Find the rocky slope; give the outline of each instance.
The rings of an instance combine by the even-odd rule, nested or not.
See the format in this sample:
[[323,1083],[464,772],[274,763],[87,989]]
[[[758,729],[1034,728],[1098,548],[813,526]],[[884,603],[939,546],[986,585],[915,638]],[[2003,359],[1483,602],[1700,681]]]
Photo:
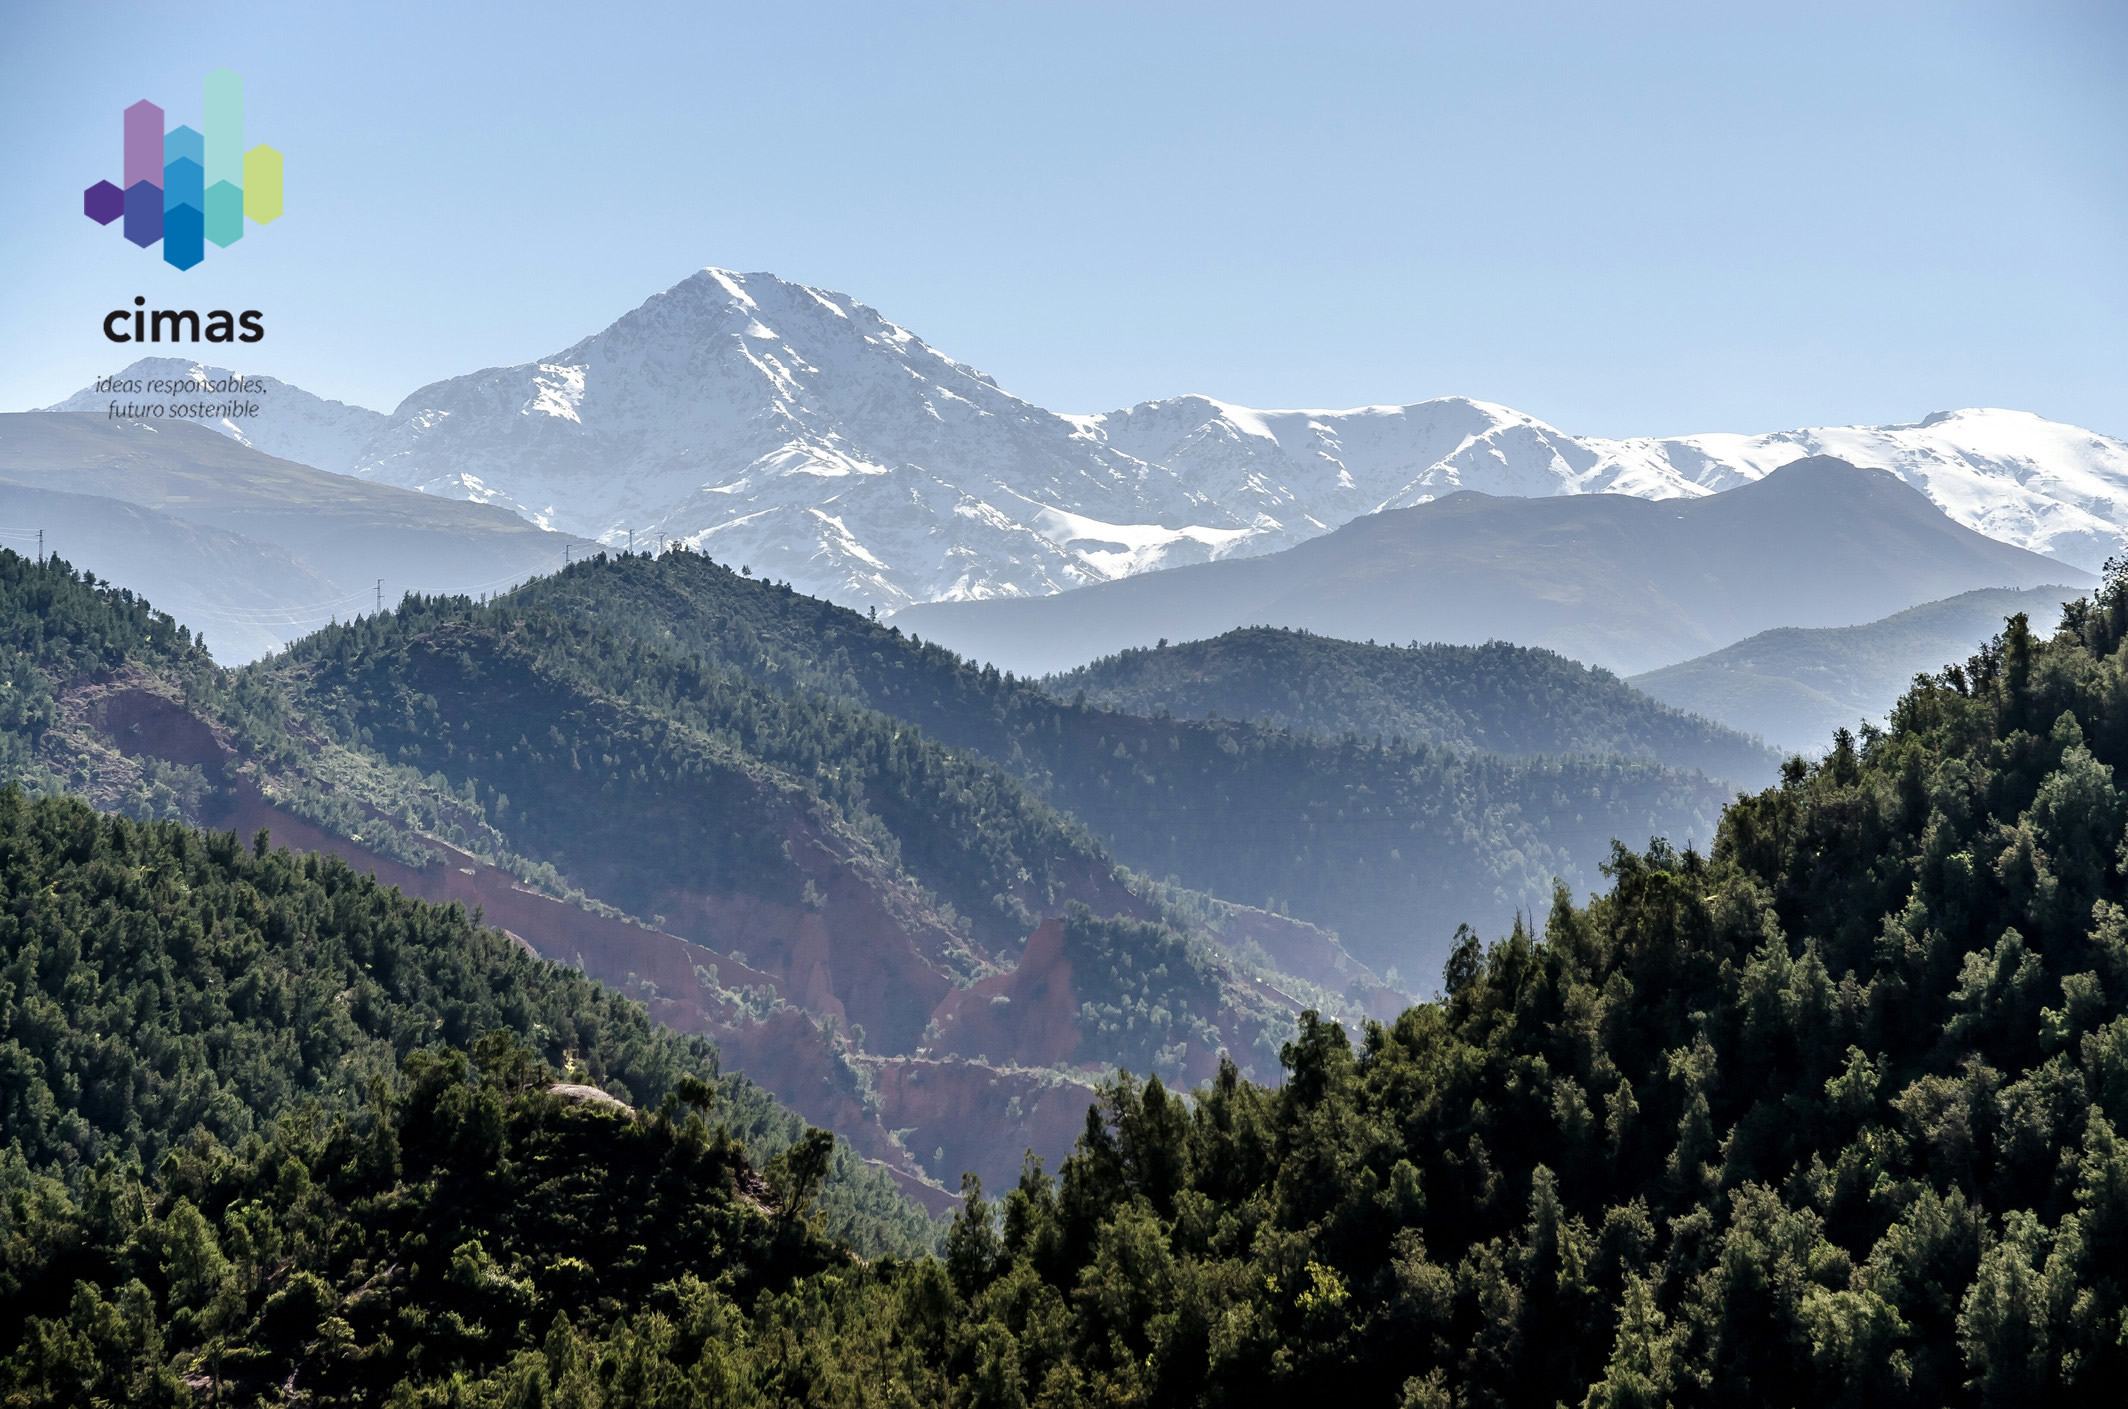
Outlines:
[[[0,551],[0,657],[9,667],[0,717],[0,767],[31,792],[73,792],[104,811],[170,818],[340,856],[415,897],[464,904],[532,950],[640,998],[663,1023],[715,1039],[726,1060],[939,1207],[964,1168],[1009,1183],[1027,1149],[1058,1159],[1081,1123],[1092,1080],[1121,1063],[1194,1082],[1213,1075],[1222,1049],[1267,1079],[1301,1008],[1383,1016],[1403,1003],[1321,930],[1193,897],[1200,919],[1129,883],[1095,841],[985,763],[955,756],[887,717],[805,704],[547,615],[428,601],[319,633],[274,660],[233,672],[214,666],[180,628],[130,594]],[[1015,970],[1044,918],[1070,920],[1064,974],[1037,963],[1068,1031],[979,1033],[972,1045],[952,1039],[971,991]],[[1309,978],[1274,974],[1270,954],[1288,956]]]

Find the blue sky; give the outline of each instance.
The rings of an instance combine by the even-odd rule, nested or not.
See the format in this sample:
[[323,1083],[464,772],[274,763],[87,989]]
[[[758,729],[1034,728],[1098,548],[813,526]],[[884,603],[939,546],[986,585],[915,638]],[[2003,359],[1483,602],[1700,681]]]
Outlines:
[[[19,4],[0,16],[0,409],[46,403],[127,360],[100,335],[101,314],[145,294],[152,306],[261,308],[269,335],[243,366],[383,410],[431,379],[555,352],[705,263],[763,271],[848,292],[1043,406],[1085,412],[1190,391],[1261,406],[1339,406],[1461,394],[1506,403],[1583,434],[1662,434],[1917,418],[1939,407],[2004,404],[2128,436],[2128,5],[922,5],[292,6],[219,1],[206,7]],[[80,189],[118,171],[121,108],[143,96],[196,123],[203,74],[226,63],[246,77],[248,135],[287,154],[287,216],[181,274],[80,216]]]

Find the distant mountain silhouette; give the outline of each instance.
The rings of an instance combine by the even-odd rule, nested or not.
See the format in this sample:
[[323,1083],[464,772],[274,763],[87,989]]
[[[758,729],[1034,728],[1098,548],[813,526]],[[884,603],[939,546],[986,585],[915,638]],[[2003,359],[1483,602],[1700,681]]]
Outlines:
[[[113,421],[94,414],[0,414],[0,505],[7,528],[18,533],[47,529],[45,550],[151,599],[211,640],[217,659],[232,664],[264,655],[332,620],[374,610],[379,578],[388,603],[410,591],[478,594],[563,565],[568,551],[597,551],[597,543],[543,530],[504,509],[375,484],[276,458],[196,424]],[[34,553],[34,538],[11,537],[5,545]]]
[[1961,526],[1888,471],[1860,469],[1834,457],[1809,457],[1720,495],[1654,501],[1619,495],[1501,498],[1465,491],[1416,507],[1374,514],[1278,554],[1175,568],[1041,598],[923,604],[896,613],[894,623],[962,653],[1023,673],[1047,673],[1164,638],[1200,640],[1248,624],[1293,627],[1353,640],[1479,642],[1497,639],[1546,648],[1626,674],[1656,669],[1776,626],[1849,626],[1977,588],[2091,583],[2089,575]]
[[1667,703],[1759,736],[1777,747],[1816,754],[1830,747],[1834,731],[1866,720],[1879,723],[1917,675],[1965,660],[2014,613],[2025,612],[2035,633],[2050,635],[2060,618],[2062,603],[2082,593],[2066,586],[2025,590],[1985,589],[1914,607],[1879,621],[1844,628],[1775,628],[1703,656],[1639,676],[1628,682]]

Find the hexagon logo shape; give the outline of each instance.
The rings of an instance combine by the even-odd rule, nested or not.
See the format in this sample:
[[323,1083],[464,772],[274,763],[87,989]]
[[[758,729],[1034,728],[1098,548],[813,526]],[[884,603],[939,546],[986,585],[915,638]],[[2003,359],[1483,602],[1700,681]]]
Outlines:
[[267,144],[243,147],[243,85],[240,76],[226,67],[206,75],[200,128],[182,125],[166,129],[166,110],[144,99],[126,108],[123,115],[122,184],[101,179],[83,191],[83,214],[101,226],[120,222],[124,239],[144,249],[160,243],[164,262],[183,271],[203,262],[206,243],[226,248],[243,238],[245,223],[266,224],[283,214],[283,154]]
[[120,188],[105,180],[96,183],[84,191],[84,214],[101,225],[107,225],[124,214],[125,196]]

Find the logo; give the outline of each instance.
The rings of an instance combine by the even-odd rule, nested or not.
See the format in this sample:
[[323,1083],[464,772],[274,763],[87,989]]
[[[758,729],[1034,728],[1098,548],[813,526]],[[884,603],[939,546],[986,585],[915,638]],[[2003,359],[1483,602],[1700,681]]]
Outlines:
[[104,226],[123,219],[123,237],[144,249],[160,242],[165,263],[184,271],[202,261],[206,241],[225,248],[243,238],[245,218],[264,225],[282,214],[283,156],[264,143],[243,151],[243,88],[240,76],[225,67],[209,74],[204,83],[203,133],[183,125],[165,132],[165,110],[145,99],[124,110],[123,187],[103,179],[84,191],[84,214]]

